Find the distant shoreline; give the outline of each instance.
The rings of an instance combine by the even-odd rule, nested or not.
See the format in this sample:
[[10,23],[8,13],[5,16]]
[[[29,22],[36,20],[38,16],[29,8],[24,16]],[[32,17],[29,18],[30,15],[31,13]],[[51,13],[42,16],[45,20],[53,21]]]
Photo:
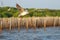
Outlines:
[[[38,8],[40,9],[36,8],[24,8],[27,9],[29,12],[29,14],[22,17],[42,17],[51,16],[56,17],[56,16],[60,17],[60,8],[59,10],[55,9],[50,9],[44,8],[46,9]],[[5,18],[14,17],[18,17],[19,13],[19,12],[16,8],[12,7],[0,7],[0,18]]]

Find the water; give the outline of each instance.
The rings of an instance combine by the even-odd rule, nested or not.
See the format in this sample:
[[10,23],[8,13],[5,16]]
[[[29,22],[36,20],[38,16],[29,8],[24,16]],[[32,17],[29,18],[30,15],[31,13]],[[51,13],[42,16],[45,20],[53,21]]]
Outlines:
[[60,40],[60,27],[50,27],[45,29],[47,30],[45,31],[44,32],[44,28],[36,29],[36,31],[32,30],[34,29],[29,29],[27,32],[25,29],[21,29],[19,33],[18,30],[9,31],[5,31],[5,29],[2,33],[1,35],[0,33],[0,40]]

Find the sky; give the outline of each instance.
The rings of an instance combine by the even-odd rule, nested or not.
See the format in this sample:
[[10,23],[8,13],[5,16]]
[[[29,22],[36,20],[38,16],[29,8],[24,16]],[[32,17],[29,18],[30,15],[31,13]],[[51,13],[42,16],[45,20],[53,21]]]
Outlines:
[[[0,0],[0,6],[6,6],[16,7],[16,3],[18,3],[20,5],[24,8],[43,8],[56,9],[60,9],[60,0]],[[2,5],[2,4],[3,4],[4,5]]]

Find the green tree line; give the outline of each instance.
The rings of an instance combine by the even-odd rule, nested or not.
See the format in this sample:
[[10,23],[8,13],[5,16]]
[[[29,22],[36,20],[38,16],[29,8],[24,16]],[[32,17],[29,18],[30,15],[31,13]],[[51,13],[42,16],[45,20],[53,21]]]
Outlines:
[[[50,9],[44,8],[46,9],[37,8],[39,9],[33,8],[24,8],[29,11],[29,14],[28,14],[22,17],[34,17],[32,16],[38,17],[51,16],[60,16],[60,10],[58,9]],[[19,10],[15,9],[17,8],[11,7],[0,7],[0,18],[7,17],[18,17],[19,13]]]

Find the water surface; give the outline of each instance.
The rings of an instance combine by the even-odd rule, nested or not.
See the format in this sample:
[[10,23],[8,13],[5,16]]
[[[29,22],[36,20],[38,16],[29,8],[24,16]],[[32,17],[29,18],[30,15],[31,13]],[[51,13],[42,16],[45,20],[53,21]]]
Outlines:
[[4,30],[0,35],[0,40],[60,40],[60,27],[50,27],[45,29],[47,30],[45,31],[44,32],[44,28],[40,28],[35,30],[35,32],[33,29],[29,29],[27,32],[26,29],[21,29],[19,33],[17,29],[10,31],[8,31]]

